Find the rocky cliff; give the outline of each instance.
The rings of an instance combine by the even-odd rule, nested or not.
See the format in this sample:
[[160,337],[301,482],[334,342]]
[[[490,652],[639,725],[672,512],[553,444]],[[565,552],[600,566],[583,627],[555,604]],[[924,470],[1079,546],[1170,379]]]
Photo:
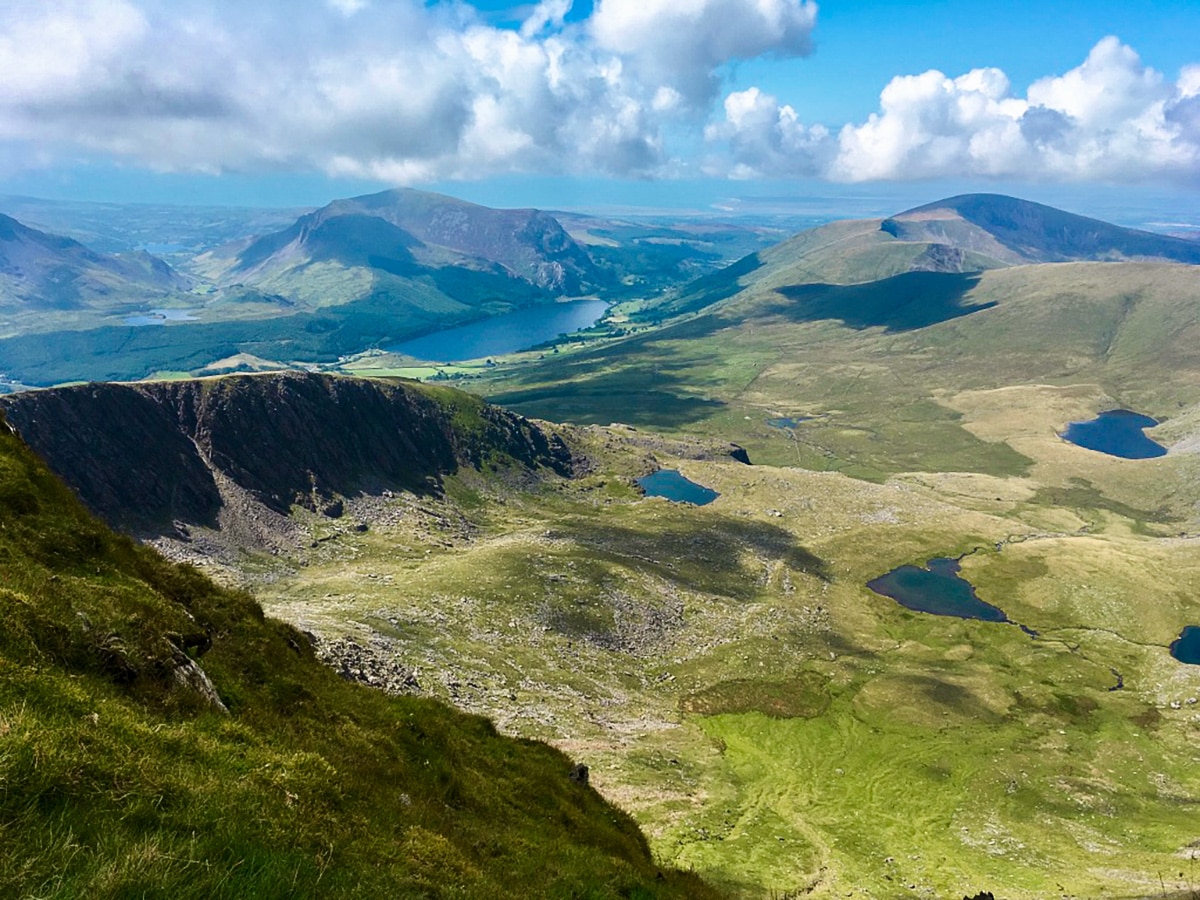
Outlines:
[[144,534],[165,533],[178,523],[214,526],[231,491],[246,494],[280,514],[297,505],[312,509],[336,509],[337,498],[392,490],[439,492],[441,478],[463,467],[499,466],[570,474],[574,461],[562,439],[524,418],[486,404],[470,395],[398,381],[368,380],[300,373],[288,373],[125,385],[100,383],[17,394],[0,399],[0,406],[12,428],[68,482],[91,509],[121,529]]

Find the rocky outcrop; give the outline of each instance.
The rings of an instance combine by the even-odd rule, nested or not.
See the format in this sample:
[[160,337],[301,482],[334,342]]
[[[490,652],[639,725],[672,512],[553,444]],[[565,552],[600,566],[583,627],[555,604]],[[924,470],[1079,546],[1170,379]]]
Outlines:
[[96,513],[120,528],[145,535],[173,532],[187,523],[214,527],[231,490],[249,496],[280,515],[298,505],[314,511],[336,509],[337,498],[395,490],[437,494],[443,477],[462,467],[498,466],[571,474],[575,459],[562,439],[520,416],[487,405],[474,397],[445,390],[427,391],[416,384],[299,373],[283,373],[130,385],[94,384],[17,394],[0,399],[7,420]]
[[390,694],[405,694],[418,693],[420,689],[416,671],[402,664],[399,660],[401,649],[398,643],[380,635],[374,635],[364,643],[349,637],[327,639],[308,632],[308,637],[318,658],[347,680],[369,685]]

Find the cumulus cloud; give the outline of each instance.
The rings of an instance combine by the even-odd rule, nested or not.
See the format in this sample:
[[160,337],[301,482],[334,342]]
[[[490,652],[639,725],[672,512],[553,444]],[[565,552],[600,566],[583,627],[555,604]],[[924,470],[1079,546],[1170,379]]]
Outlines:
[[823,125],[805,126],[791,105],[780,106],[775,97],[761,92],[756,86],[743,91],[731,93],[724,100],[725,121],[706,128],[705,139],[711,143],[724,142],[729,145],[735,162],[728,174],[735,178],[753,178],[765,173],[775,176],[807,177],[821,174],[829,164],[832,147],[830,132]]
[[860,124],[847,124],[835,134],[802,125],[793,109],[759,93],[732,94],[726,99],[724,121],[708,129],[709,142],[724,145],[727,173],[778,176],[812,173],[837,181],[903,180],[924,178],[981,177],[1058,180],[1137,180],[1159,178],[1194,180],[1200,175],[1200,66],[1187,66],[1174,84],[1143,63],[1135,52],[1112,36],[1099,41],[1082,64],[1062,75],[1039,79],[1020,97],[1002,70],[984,67],[953,78],[935,70],[894,78],[882,91],[879,111]]
[[[407,183],[518,172],[602,174],[666,177],[700,171],[738,178],[814,176],[843,181],[952,177],[1133,180],[1166,177],[1195,181],[1200,171],[1200,65],[1186,66],[1172,82],[1114,37],[1101,40],[1078,68],[1030,84],[1022,95],[999,68],[978,69],[953,77],[934,71],[894,78],[882,91],[878,111],[862,122],[830,127],[804,122],[803,110],[753,86],[718,99],[721,80],[739,59],[804,56],[809,51],[818,8],[809,0],[597,0],[589,18],[570,23],[571,0],[541,0],[528,6],[518,28],[495,28],[466,3],[413,0],[325,0],[304,5],[233,0],[42,0],[0,4],[0,163],[9,168],[91,156],[167,171],[214,172],[313,171]],[[691,158],[702,125],[716,114],[703,131],[703,160]]]
[[[540,0],[518,30],[492,27],[464,3],[426,5],[419,0],[326,0],[318,4],[246,3],[233,0],[43,0],[0,7],[0,144],[36,159],[91,152],[162,170],[207,171],[315,170],[408,183],[524,170],[656,175],[674,166],[662,131],[707,114],[719,68],[729,61],[761,55],[805,52],[816,8],[805,0],[690,0],[682,5],[601,0],[589,22],[565,24],[571,0]],[[629,31],[639,21],[664,29],[658,37]],[[740,23],[737,29],[720,28],[721,17]]]
[[804,0],[599,0],[589,26],[599,46],[627,57],[645,78],[676,90],[694,102],[708,102],[718,90],[715,69],[728,62],[764,56],[804,56],[812,52],[811,36],[817,17],[817,4]]

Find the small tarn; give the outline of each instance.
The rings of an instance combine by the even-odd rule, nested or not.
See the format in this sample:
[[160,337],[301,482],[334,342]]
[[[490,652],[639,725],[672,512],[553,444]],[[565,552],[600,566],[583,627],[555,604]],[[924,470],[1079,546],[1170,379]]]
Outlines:
[[1165,456],[1168,450],[1144,434],[1144,429],[1160,424],[1155,419],[1129,410],[1119,409],[1100,413],[1094,420],[1069,423],[1067,429],[1060,436],[1067,441],[1081,447],[1125,459],[1145,459]]
[[867,583],[867,587],[877,593],[890,598],[911,610],[939,615],[1006,623],[1009,619],[1002,610],[979,599],[972,585],[959,575],[960,565],[958,560],[947,558],[930,559],[924,568],[911,565],[901,566]]
[[798,416],[796,417],[784,417],[768,419],[766,424],[770,427],[785,430],[794,430],[800,423],[811,420],[814,417],[806,416]]
[[1200,665],[1200,626],[1186,626],[1182,631],[1180,637],[1170,645],[1170,655],[1184,664]]
[[647,496],[662,497],[674,502],[689,503],[699,506],[706,505],[712,502],[719,496],[718,492],[689,480],[676,470],[661,470],[636,480]]

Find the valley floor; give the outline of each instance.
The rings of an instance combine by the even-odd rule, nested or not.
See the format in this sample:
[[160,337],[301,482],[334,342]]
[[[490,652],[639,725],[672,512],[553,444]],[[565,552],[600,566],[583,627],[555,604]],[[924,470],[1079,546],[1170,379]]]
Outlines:
[[[1004,898],[1192,896],[1199,882],[1200,668],[1177,663],[1166,650],[1185,625],[1200,623],[1200,534],[1194,505],[1200,456],[1184,453],[1130,464],[1069,446],[1056,437],[1052,422],[1096,401],[1087,389],[1027,388],[946,397],[978,441],[1004,440],[1033,463],[1024,476],[901,472],[878,484],[799,468],[743,465],[707,451],[701,442],[663,440],[630,428],[587,428],[576,435],[595,465],[592,474],[573,481],[555,478],[521,488],[469,471],[449,479],[445,498],[357,498],[339,520],[310,515],[272,554],[226,555],[224,573],[250,583],[270,613],[327,638],[347,636],[365,648],[364,678],[372,655],[410,667],[421,691],[490,717],[507,733],[546,739],[590,767],[594,785],[638,818],[659,857],[746,896],[949,897],[989,890]],[[1026,627],[913,613],[868,590],[864,583],[895,566],[961,554],[963,572],[983,598]],[[722,495],[704,508],[641,497],[631,478],[659,467],[673,467]]]

